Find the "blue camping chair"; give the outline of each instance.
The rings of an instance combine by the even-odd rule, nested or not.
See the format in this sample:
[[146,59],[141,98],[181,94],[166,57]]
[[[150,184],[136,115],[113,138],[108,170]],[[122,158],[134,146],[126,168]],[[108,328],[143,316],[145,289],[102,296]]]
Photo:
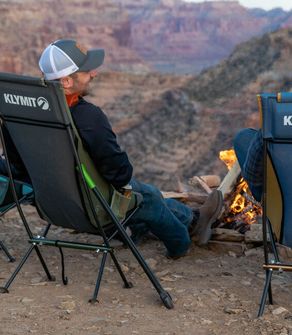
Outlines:
[[[9,177],[0,175],[0,218],[6,213],[10,210],[16,207],[16,204],[13,197],[13,191],[10,186]],[[20,203],[27,204],[31,204],[33,201],[33,191],[32,187],[28,184],[20,181],[15,181],[15,189]],[[14,262],[15,258],[10,254],[7,248],[4,243],[0,239],[0,247],[6,255],[10,262]]]
[[[259,109],[262,122],[262,129],[264,148],[264,182],[263,205],[263,230],[264,252],[265,261],[263,266],[266,274],[265,284],[259,308],[258,316],[262,315],[264,311],[266,301],[268,296],[270,304],[273,304],[271,282],[273,271],[292,271],[292,264],[286,264],[281,261],[279,255],[276,242],[292,248],[292,178],[291,174],[292,158],[292,93],[279,93],[277,94],[264,94],[258,95]],[[270,250],[272,250],[272,257],[268,255]]]

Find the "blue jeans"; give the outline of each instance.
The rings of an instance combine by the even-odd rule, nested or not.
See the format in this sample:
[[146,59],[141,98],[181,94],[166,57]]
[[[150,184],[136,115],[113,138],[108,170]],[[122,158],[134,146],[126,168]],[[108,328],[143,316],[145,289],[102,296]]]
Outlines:
[[[257,133],[257,130],[251,128],[247,128],[239,131],[236,135],[233,142],[235,151],[242,173],[243,177],[245,174],[245,164],[247,157],[250,144],[253,140]],[[248,178],[245,178],[251,192],[253,196],[257,201],[261,201],[263,189],[263,186],[256,186],[249,182]]]
[[140,235],[141,236],[149,231],[158,237],[164,244],[168,252],[168,255],[174,257],[182,254],[186,252],[191,244],[191,240],[188,232],[188,228],[193,218],[193,212],[191,208],[173,199],[164,199],[160,191],[155,187],[151,185],[139,182],[136,180],[132,179],[130,183],[132,186],[134,191],[141,193],[143,196],[143,205],[137,212],[129,222],[129,226],[131,229],[134,236]]

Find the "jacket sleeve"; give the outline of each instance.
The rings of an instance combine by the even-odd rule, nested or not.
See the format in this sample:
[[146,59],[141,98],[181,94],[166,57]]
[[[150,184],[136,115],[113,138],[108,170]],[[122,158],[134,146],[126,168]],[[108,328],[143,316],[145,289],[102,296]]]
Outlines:
[[73,110],[72,115],[77,128],[80,134],[85,149],[89,154],[93,161],[97,169],[103,177],[117,189],[126,185],[131,180],[133,169],[126,152],[122,151],[117,141],[116,136],[106,116],[101,109],[91,104],[87,103],[76,110]]

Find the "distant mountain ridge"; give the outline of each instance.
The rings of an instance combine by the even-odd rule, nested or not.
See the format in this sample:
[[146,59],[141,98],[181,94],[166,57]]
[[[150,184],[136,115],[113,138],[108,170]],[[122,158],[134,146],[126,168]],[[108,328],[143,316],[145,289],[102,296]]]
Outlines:
[[136,176],[143,180],[154,183],[165,189],[176,189],[178,180],[185,180],[193,175],[214,173],[223,176],[226,172],[226,166],[218,159],[219,151],[232,148],[232,139],[239,129],[246,127],[259,127],[259,117],[257,107],[256,94],[264,92],[292,91],[292,29],[283,29],[246,42],[238,46],[228,58],[212,68],[202,72],[199,76],[186,79],[177,83],[178,87],[158,93],[152,99],[144,100],[140,99],[140,103],[131,105],[129,96],[125,106],[122,98],[116,101],[116,111],[120,108],[124,108],[139,121],[120,132],[120,141],[127,150],[134,163]]
[[0,26],[1,30],[0,39],[1,50],[0,61],[0,69],[14,72],[37,73],[36,66],[40,52],[50,41],[63,37],[70,37],[77,38],[89,46],[98,46],[106,48],[106,69],[142,73],[157,71],[162,73],[189,74],[194,74],[205,68],[215,64],[229,55],[236,45],[253,37],[284,27],[292,27],[292,12],[286,12],[280,9],[265,11],[257,9],[246,9],[237,2],[220,2],[188,3],[178,0],[96,0],[92,1],[84,0],[61,1],[57,0],[1,0],[0,5]]

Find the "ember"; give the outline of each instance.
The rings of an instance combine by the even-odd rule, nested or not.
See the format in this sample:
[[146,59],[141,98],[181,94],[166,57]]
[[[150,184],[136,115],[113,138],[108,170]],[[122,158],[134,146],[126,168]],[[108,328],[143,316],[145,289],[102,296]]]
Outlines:
[[[262,215],[262,210],[261,206],[252,196],[250,192],[247,184],[240,175],[238,182],[237,182],[232,192],[225,197],[225,208],[217,226],[217,227],[221,228],[225,228],[234,229],[241,233],[245,233],[246,231],[250,229],[250,224],[257,223],[258,217]],[[233,165],[236,161],[234,150],[228,150],[224,151],[221,151],[219,156],[222,161],[226,164],[229,170],[231,169]]]

